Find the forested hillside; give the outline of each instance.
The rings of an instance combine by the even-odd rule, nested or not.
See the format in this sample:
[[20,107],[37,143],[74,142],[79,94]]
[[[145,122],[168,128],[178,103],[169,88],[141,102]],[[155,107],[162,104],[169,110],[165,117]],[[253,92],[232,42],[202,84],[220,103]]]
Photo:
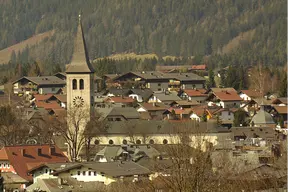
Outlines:
[[261,63],[271,66],[285,65],[286,61],[286,18],[287,12],[286,0],[164,0],[147,0],[143,1],[127,0],[87,0],[83,1],[77,0],[51,0],[47,1],[31,0],[0,0],[0,50],[26,39],[34,35],[55,29],[54,36],[35,46],[25,49],[23,53],[15,53],[12,59],[13,69],[16,64],[24,65],[36,61],[43,68],[45,73],[51,72],[56,65],[62,67],[69,62],[73,49],[73,36],[76,30],[79,12],[82,11],[83,24],[85,35],[87,39],[90,59],[108,56],[114,53],[133,52],[138,54],[155,53],[159,56],[167,55],[188,57],[193,56],[200,58],[197,62],[203,62],[203,55],[210,56],[205,61],[210,67],[221,67],[229,65],[248,65],[256,63]]

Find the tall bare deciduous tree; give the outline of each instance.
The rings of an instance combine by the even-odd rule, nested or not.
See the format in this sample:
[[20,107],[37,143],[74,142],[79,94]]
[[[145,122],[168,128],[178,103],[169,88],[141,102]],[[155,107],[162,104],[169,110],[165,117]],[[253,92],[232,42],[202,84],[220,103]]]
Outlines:
[[259,64],[251,69],[249,76],[249,88],[258,91],[261,95],[263,98],[265,94],[270,91],[271,87],[271,78],[270,71],[261,64]]

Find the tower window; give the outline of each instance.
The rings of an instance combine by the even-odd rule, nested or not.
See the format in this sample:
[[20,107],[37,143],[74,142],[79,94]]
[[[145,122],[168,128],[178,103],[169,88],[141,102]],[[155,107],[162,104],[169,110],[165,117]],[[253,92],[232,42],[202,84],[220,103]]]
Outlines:
[[75,90],[77,89],[77,81],[78,80],[74,79],[72,81],[72,89]]
[[83,90],[84,88],[84,80],[82,79],[81,78],[79,83],[80,85],[80,90]]

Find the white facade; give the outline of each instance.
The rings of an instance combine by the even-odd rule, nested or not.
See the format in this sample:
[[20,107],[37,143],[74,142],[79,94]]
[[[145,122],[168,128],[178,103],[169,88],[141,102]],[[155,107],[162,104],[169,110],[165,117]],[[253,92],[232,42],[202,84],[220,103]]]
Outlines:
[[149,98],[148,103],[153,103],[157,102],[161,103],[162,101],[157,98],[157,97],[153,95],[153,96]]
[[53,173],[53,171],[47,167],[43,167],[42,169],[36,170],[33,174],[33,183],[36,183],[38,179],[51,179],[49,178],[53,179],[58,177],[56,176],[54,176],[50,173]]
[[47,87],[43,88],[39,88],[38,90],[39,94],[47,94],[52,93],[50,94],[55,94],[62,88],[58,87]]
[[200,122],[201,119],[197,114],[193,113],[190,115],[190,119],[193,120],[195,120],[199,122]]
[[241,100],[247,101],[251,101],[251,97],[250,97],[247,95],[243,93],[239,93],[241,94],[239,96],[243,99]]
[[228,110],[226,111],[221,111],[219,117],[222,121],[233,121],[234,119],[234,113]]

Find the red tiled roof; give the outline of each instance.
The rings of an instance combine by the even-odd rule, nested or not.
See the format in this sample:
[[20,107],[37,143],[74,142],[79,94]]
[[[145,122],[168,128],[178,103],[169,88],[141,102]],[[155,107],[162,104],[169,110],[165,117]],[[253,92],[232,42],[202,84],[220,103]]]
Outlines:
[[236,93],[238,92],[230,91],[232,92],[226,91],[222,91],[220,92],[214,92],[214,95],[222,101],[240,101],[243,99]]
[[203,96],[207,96],[207,94],[205,94],[206,90],[204,89],[185,89],[184,91],[188,96],[192,97]]
[[38,108],[53,109],[62,109],[61,107],[57,102],[53,101],[47,103],[47,102],[40,101],[36,101],[35,104]]
[[35,101],[45,101],[52,97],[54,95],[52,94],[47,94],[43,95],[39,94],[35,94],[33,95],[35,99]]
[[176,114],[178,115],[183,114],[190,114],[191,113],[191,109],[187,109],[173,108],[172,107],[168,109],[171,113],[174,109],[175,113]]
[[[0,159],[3,160],[8,160],[10,164],[11,165],[12,165],[17,174],[23,178],[31,181],[32,180],[32,176],[31,175],[27,175],[28,170],[32,169],[34,167],[39,166],[39,164],[46,163],[51,163],[62,162],[66,162],[70,161],[68,159],[58,147],[54,145],[26,145],[21,146],[7,146],[3,147],[0,151]],[[54,147],[55,149],[55,153],[53,154],[50,153],[50,147]],[[41,149],[41,154],[38,155],[38,149]],[[25,155],[22,154],[25,149]]]
[[203,65],[192,65],[191,69],[196,70],[206,70],[206,68],[207,68],[205,64],[201,64]]
[[241,92],[252,98],[254,98],[261,97],[261,93],[253,90],[241,90]]
[[144,108],[148,111],[163,111],[165,110],[169,108],[165,105],[161,103],[153,103],[155,104],[151,103],[141,103],[141,107],[142,105],[143,107]]
[[59,94],[55,95],[54,95],[58,100],[64,103],[67,103],[67,95]]
[[109,102],[120,103],[133,103],[134,101],[134,99],[130,97],[110,97],[105,100]]

